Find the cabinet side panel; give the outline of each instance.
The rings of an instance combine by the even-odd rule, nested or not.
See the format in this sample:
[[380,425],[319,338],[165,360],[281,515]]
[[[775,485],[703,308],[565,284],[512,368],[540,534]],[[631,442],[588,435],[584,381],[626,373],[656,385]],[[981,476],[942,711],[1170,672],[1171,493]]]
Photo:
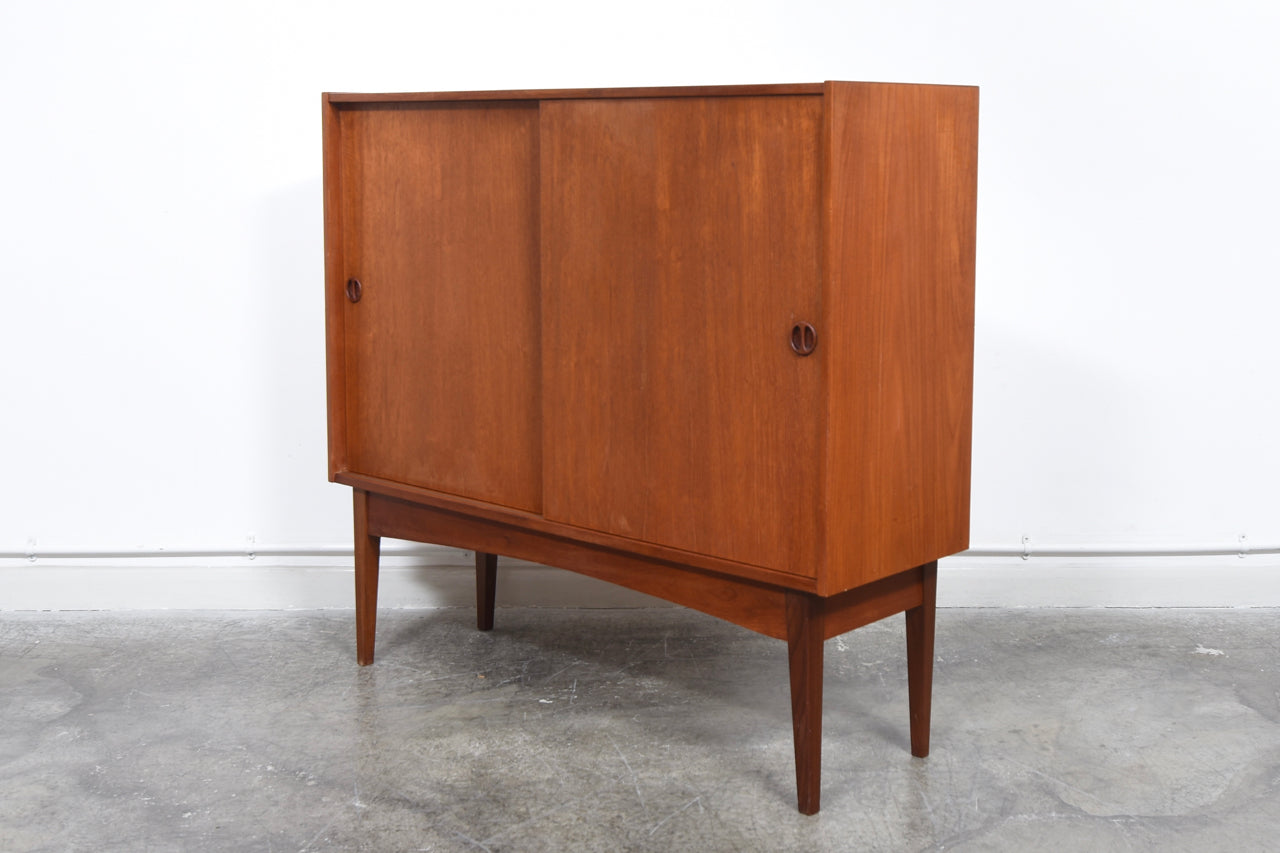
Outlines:
[[831,352],[828,393],[827,571],[819,587],[827,594],[935,560],[968,547],[972,400],[978,89],[965,87],[829,83],[828,162],[829,173],[826,304]]
[[536,103],[349,105],[342,111],[342,206],[345,273],[330,286],[342,290],[350,277],[363,285],[357,302],[339,296],[344,313],[347,462],[353,472],[535,512],[541,503],[540,318],[538,239],[538,111]]
[[322,99],[322,122],[325,300],[328,450],[329,477],[331,481],[337,473],[346,469],[345,364],[342,287],[343,274],[340,171],[340,123],[338,110],[325,95]]
[[547,423],[546,446],[546,517],[580,527],[813,578],[818,551],[813,497],[820,485],[822,345],[808,359],[797,356],[788,344],[794,324],[810,321],[820,329],[821,98],[796,96],[558,101],[543,104],[543,253]]

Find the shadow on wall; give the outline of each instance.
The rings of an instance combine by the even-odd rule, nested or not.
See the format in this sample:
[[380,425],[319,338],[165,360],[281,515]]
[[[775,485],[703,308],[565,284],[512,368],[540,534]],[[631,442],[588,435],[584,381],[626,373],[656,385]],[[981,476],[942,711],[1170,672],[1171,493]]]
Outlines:
[[254,470],[259,473],[258,489],[246,491],[258,540],[351,545],[350,490],[327,482],[323,226],[322,181],[317,177],[262,197],[255,212],[252,237],[253,259],[262,282],[251,309],[257,373],[253,386],[254,396],[244,414],[257,422]]
[[[1054,335],[1035,336],[979,317],[976,331],[972,509],[971,540],[974,546],[1009,546],[1025,535],[1048,542],[1088,544],[1134,540],[1144,535],[1141,507],[1168,497],[1150,494],[1168,462],[1160,460],[1150,439],[1163,428],[1155,416],[1148,389],[1120,365],[1108,365],[1053,346]],[[1103,342],[1096,343],[1095,350],[1105,355]],[[1079,330],[1079,336],[1088,337],[1088,330]]]

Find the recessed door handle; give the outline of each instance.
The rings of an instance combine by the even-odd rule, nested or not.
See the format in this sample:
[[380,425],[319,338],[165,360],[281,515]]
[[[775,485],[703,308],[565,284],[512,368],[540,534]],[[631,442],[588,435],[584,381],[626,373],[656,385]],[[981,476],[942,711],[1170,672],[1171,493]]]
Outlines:
[[351,303],[355,303],[359,302],[362,296],[362,284],[357,278],[352,278],[347,281],[345,290],[347,297]]
[[815,328],[808,322],[796,323],[791,332],[790,343],[791,347],[796,354],[802,356],[808,356],[813,352],[816,346],[817,336]]

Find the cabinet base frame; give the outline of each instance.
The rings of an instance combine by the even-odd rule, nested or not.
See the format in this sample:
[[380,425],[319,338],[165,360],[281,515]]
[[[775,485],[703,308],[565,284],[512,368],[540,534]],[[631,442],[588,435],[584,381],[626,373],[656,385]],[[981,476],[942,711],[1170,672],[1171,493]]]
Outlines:
[[799,811],[812,816],[820,807],[823,641],[897,613],[905,613],[906,623],[911,753],[925,758],[929,749],[937,565],[936,560],[833,596],[743,579],[516,527],[496,521],[403,500],[355,488],[354,493],[357,662],[362,665],[372,664],[376,622],[380,540],[384,536],[475,550],[478,629],[489,630],[493,625],[498,554],[560,567],[659,597],[787,642],[789,665]]

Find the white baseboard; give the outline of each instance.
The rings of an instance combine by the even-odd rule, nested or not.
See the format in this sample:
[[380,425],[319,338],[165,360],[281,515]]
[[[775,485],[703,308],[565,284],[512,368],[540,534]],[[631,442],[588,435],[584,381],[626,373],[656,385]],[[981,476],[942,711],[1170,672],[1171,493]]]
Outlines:
[[1041,608],[1064,607],[1280,607],[1280,556],[1273,553],[1240,555],[1148,556],[1128,555],[1013,557],[959,556],[940,562],[938,601],[940,607],[1022,607]]
[[[154,552],[100,556],[70,555],[30,559],[9,555],[0,558],[0,610],[256,610],[352,608],[353,596],[350,554],[330,556],[332,549],[316,549],[312,554],[233,554]],[[1122,555],[1054,556],[963,555],[942,561],[939,582],[939,607],[1280,607],[1280,554],[1245,555],[1145,556]],[[474,607],[474,573],[471,552],[432,546],[416,546],[384,553],[379,588],[379,605],[388,608]],[[664,601],[568,572],[504,558],[500,563],[498,606],[550,606],[612,608],[666,606]]]

